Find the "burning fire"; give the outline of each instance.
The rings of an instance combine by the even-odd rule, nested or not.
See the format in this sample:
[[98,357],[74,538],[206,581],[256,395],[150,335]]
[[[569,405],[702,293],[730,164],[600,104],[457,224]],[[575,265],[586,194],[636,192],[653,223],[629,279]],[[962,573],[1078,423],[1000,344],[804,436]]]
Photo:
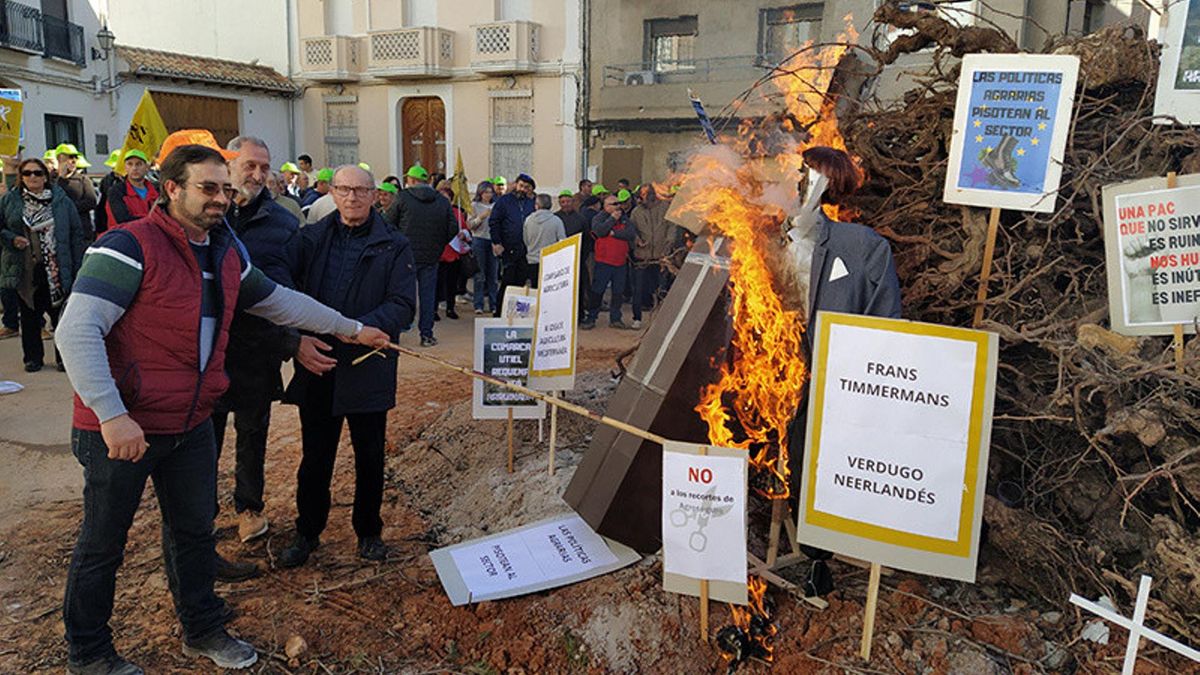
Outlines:
[[[763,122],[742,122],[735,137],[721,137],[722,145],[697,153],[682,181],[697,186],[684,209],[694,212],[730,241],[733,334],[730,357],[721,366],[720,379],[703,390],[696,410],[708,426],[709,441],[714,445],[747,449],[757,492],[771,500],[789,497],[788,428],[801,402],[807,369],[802,348],[804,316],[797,303],[786,303],[787,289],[772,268],[771,259],[781,249],[780,236],[790,204],[794,201],[797,170],[803,166],[802,151],[821,144],[845,150],[835,114],[836,98],[826,95],[836,67],[847,47],[839,45],[818,50],[806,50],[782,66],[795,73],[773,79],[788,108],[784,114],[769,115]],[[847,29],[837,41],[852,44],[858,37],[846,15]]]
[[767,583],[759,577],[751,577],[748,584],[748,594],[750,602],[747,610],[731,604],[733,625],[723,629],[718,633],[717,640],[718,644],[730,662],[731,671],[744,662],[752,658],[768,661],[772,661],[774,648],[772,641],[778,630],[771,620],[775,609],[766,594]]

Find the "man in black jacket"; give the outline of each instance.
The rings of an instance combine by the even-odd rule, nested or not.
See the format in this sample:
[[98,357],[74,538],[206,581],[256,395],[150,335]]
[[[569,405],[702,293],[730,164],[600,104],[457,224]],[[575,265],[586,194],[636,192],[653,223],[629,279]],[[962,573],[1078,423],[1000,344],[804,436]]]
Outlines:
[[[287,568],[303,565],[316,548],[327,521],[331,503],[330,487],[343,421],[348,424],[355,460],[355,490],[352,519],[360,558],[375,561],[385,560],[388,551],[381,538],[382,529],[381,508],[384,483],[385,432],[387,411],[396,405],[397,355],[388,352],[353,366],[353,360],[371,350],[354,349],[330,336],[302,336],[295,376],[287,388],[286,401],[299,405],[303,450],[297,478],[297,505],[296,534],[291,544],[280,553],[279,566]],[[372,174],[356,166],[343,166],[336,171],[330,188],[338,210],[302,230],[299,271],[295,277],[298,289],[345,314],[379,327],[395,342],[401,330],[411,323],[416,304],[413,253],[406,237],[387,225],[374,208],[376,186]]]
[[449,201],[429,185],[429,174],[425,168],[415,165],[407,171],[405,179],[406,188],[400,192],[396,199],[396,222],[399,230],[409,241],[415,266],[419,301],[419,319],[418,324],[421,346],[430,347],[438,344],[433,332],[437,301],[438,261],[445,247],[456,235],[459,229]]
[[[283,389],[280,369],[283,361],[295,355],[299,344],[299,332],[238,311],[230,326],[226,362],[230,385],[213,412],[214,435],[219,459],[229,414],[233,413],[236,436],[236,458],[234,504],[239,517],[238,536],[243,543],[263,535],[269,527],[264,514],[264,462],[272,402],[281,398]],[[237,193],[227,219],[247,251],[253,265],[278,284],[291,288],[296,287],[292,277],[299,255],[299,229],[297,219],[274,200],[266,186],[271,160],[269,148],[261,138],[239,136],[230,141],[227,148],[240,154],[229,162],[231,179]],[[218,561],[218,576],[237,576],[233,564],[223,565]]]

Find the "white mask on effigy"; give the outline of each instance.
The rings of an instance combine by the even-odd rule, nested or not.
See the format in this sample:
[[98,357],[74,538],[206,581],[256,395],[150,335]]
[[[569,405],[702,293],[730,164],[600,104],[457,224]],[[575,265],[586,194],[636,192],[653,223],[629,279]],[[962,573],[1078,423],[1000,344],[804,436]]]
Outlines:
[[812,262],[822,211],[821,199],[828,185],[828,178],[814,169],[808,168],[807,187],[798,213],[791,218],[787,236],[787,257],[792,266],[797,284],[801,287],[803,300],[807,300],[809,283],[810,283]]

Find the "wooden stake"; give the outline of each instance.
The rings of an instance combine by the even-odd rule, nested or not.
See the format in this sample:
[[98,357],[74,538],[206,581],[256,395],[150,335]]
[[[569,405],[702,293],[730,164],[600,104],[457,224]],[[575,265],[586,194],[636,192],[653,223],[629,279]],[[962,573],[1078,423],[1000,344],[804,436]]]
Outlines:
[[514,425],[513,410],[509,406],[507,414],[507,470],[510,474],[514,472]]
[[[1173,343],[1175,367],[1177,373],[1184,374],[1184,328],[1182,324],[1177,324],[1173,326]],[[1177,172],[1168,172],[1166,179],[1166,185],[1168,189],[1173,189],[1177,187]]]
[[552,476],[555,474],[555,458],[556,448],[557,426],[557,412],[558,408],[552,405],[550,413],[549,452],[549,475]]
[[[707,644],[709,640],[709,580],[705,579],[700,579],[700,629],[703,642]],[[699,452],[700,456],[705,456],[709,453],[706,445],[699,445]]]
[[864,661],[869,661],[870,659],[880,581],[881,567],[880,563],[872,563],[870,571],[869,582],[867,593],[861,649],[860,654]]
[[994,255],[1000,214],[1001,210],[997,207],[993,207],[990,213],[987,236],[981,270],[979,288],[977,294],[975,313],[972,326],[977,327],[981,324],[984,316],[984,305],[988,292],[988,287]]
[[525,395],[622,431],[659,445],[665,444],[666,438],[621,421],[591,411],[584,407],[524,386],[506,381],[469,368],[454,364],[432,355],[415,351],[393,343],[388,344],[355,359],[351,364],[356,365],[371,356],[380,353],[382,349],[390,349],[399,353],[446,368],[500,387],[521,393]]
[[774,567],[777,559],[780,540],[780,534],[785,504],[785,500],[777,499],[773,501],[771,520],[769,530],[768,545],[766,563],[768,567]]

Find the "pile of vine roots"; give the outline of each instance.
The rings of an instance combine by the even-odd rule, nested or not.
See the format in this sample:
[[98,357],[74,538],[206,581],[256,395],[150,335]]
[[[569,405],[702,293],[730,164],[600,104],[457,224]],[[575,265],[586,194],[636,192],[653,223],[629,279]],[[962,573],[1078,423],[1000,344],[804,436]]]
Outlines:
[[[1093,598],[1106,594],[1128,609],[1140,573],[1155,578],[1149,615],[1193,643],[1200,642],[1200,339],[1188,339],[1185,373],[1176,373],[1170,338],[1130,338],[1109,331],[1101,192],[1105,184],[1200,170],[1200,132],[1179,124],[1155,125],[1152,113],[1159,48],[1137,26],[1115,26],[1085,38],[1052,38],[1042,52],[1076,54],[1081,58],[1080,81],[1056,211],[1049,215],[1003,211],[983,328],[999,334],[1001,343],[985,519],[989,531],[982,558],[1000,581],[1064,607],[1071,591]],[[958,28],[934,16],[905,13],[892,3],[878,9],[876,21],[914,31],[872,56],[884,66],[906,52],[933,47],[933,66],[899,102],[860,101],[839,117],[849,150],[861,160],[867,181],[856,202],[862,221],[892,241],[902,286],[905,319],[970,327],[982,263],[989,211],[942,202],[961,54],[1017,50],[1009,38],[989,28]]]

